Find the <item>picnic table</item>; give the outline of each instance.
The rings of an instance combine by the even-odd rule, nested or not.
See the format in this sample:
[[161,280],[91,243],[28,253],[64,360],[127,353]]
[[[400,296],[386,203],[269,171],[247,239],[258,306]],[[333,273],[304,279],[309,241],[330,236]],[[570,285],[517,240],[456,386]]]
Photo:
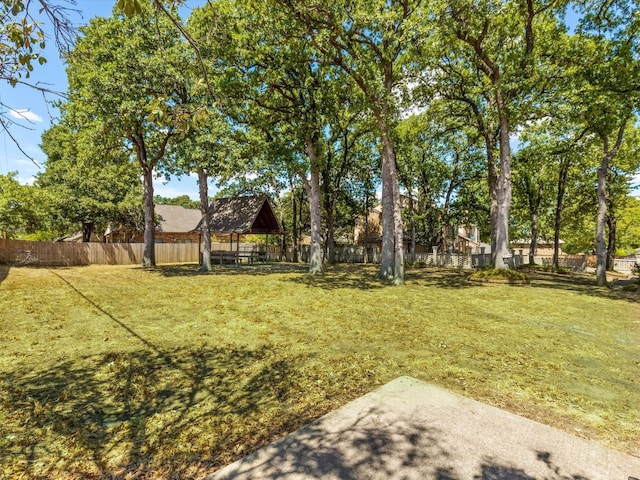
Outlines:
[[221,265],[230,263],[237,264],[246,261],[247,263],[262,262],[266,262],[267,258],[267,254],[263,251],[242,251],[220,250],[211,250],[211,256],[212,262],[218,263]]

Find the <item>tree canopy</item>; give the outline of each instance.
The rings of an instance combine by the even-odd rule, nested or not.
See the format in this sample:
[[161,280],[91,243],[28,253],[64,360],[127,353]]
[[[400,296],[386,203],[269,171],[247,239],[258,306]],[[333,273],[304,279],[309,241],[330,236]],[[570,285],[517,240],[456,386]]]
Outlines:
[[[510,238],[566,240],[566,251],[598,252],[598,281],[621,240],[627,252],[635,243],[633,214],[636,210],[631,181],[639,171],[637,126],[640,101],[640,67],[637,17],[633,1],[567,3],[559,0],[459,1],[446,3],[405,0],[372,2],[295,0],[245,1],[219,0],[201,5],[184,23],[175,12],[175,2],[120,0],[111,18],[95,19],[84,29],[68,57],[69,93],[62,122],[43,139],[50,163],[40,185],[63,164],[73,190],[84,191],[70,179],[88,165],[79,152],[97,144],[107,154],[91,167],[92,182],[103,185],[121,169],[136,165],[142,178],[147,223],[145,241],[152,246],[153,176],[174,173],[198,175],[200,186],[215,177],[223,190],[239,192],[257,189],[273,195],[295,250],[302,236],[298,230],[308,223],[311,251],[310,272],[321,273],[323,261],[334,261],[333,249],[339,235],[354,238],[357,223],[379,202],[382,209],[380,278],[397,284],[404,281],[405,250],[413,255],[418,243],[426,250],[455,248],[458,226],[477,224],[491,248],[494,267],[510,268]],[[25,75],[39,58],[33,47],[38,32],[22,28],[12,41],[18,68],[12,79]],[[66,134],[79,140],[77,150],[64,149]],[[94,207],[107,201],[96,186],[92,194]],[[201,208],[206,208],[209,194],[201,191]],[[78,201],[76,212],[92,210]],[[568,26],[568,12],[579,17]],[[4,2],[4,15],[15,15]],[[154,264],[151,249],[147,261]]]

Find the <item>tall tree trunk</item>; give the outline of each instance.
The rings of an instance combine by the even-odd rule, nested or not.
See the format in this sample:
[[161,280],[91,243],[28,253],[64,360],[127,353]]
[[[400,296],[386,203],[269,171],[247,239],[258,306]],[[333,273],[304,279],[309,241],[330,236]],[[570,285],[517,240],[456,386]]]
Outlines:
[[[495,219],[495,253],[494,268],[499,269],[508,269],[509,265],[505,259],[510,255],[509,246],[509,221],[512,196],[511,173],[511,155],[509,139],[509,123],[505,105],[499,89],[496,95],[496,101],[500,123],[499,145],[500,147],[500,168],[496,190],[497,208]],[[494,249],[492,244],[492,253]]]
[[535,262],[535,257],[537,252],[538,232],[538,211],[537,207],[530,212],[531,232],[531,240],[529,252],[529,264],[534,266]]
[[323,170],[322,195],[325,214],[326,230],[325,248],[326,252],[325,256],[329,264],[336,264],[335,241],[334,198],[333,190],[330,179],[330,169],[329,165],[332,160],[328,159],[327,164]]
[[497,222],[498,200],[497,196],[498,188],[498,170],[495,158],[495,144],[492,142],[489,134],[485,134],[485,144],[487,160],[488,178],[487,176],[490,200],[490,226],[491,264],[494,265],[496,257],[496,228]]
[[[143,135],[137,132],[132,134],[130,138],[134,145],[135,150],[138,163],[142,171],[143,183],[144,224],[144,247],[142,263],[142,267],[152,267],[156,265],[155,252],[155,216],[153,199],[154,195],[153,176],[154,162],[150,161],[148,157],[145,141]],[[168,137],[165,140],[165,145]]]
[[413,188],[408,186],[409,202],[410,215],[411,227],[411,239],[409,255],[410,261],[414,263],[416,256],[416,234],[415,209],[413,195]]
[[598,206],[596,233],[596,251],[597,255],[596,278],[598,286],[608,286],[606,275],[607,250],[605,240],[605,226],[607,215],[607,204],[608,200],[607,191],[607,181],[609,166],[612,160],[615,158],[622,143],[628,118],[623,121],[618,130],[617,137],[614,147],[610,149],[608,136],[602,133],[600,136],[603,142],[603,153],[601,164],[598,170],[598,184],[597,188]]
[[379,113],[376,117],[382,141],[382,222],[383,236],[382,241],[381,264],[379,278],[386,281],[390,281],[396,285],[404,283],[404,262],[402,209],[393,144],[388,132],[386,122]]
[[144,211],[144,249],[142,263],[142,267],[152,267],[156,265],[155,252],[155,217],[153,197],[154,196],[153,177],[153,169],[150,165],[143,168],[143,189]]
[[203,242],[202,263],[200,267],[200,272],[208,272],[212,270],[211,259],[211,243],[210,220],[210,205],[208,195],[208,176],[203,168],[198,167],[197,171],[198,177],[199,194],[200,202],[200,208],[202,216],[202,230]]
[[609,157],[605,154],[603,157],[602,162],[597,175],[598,180],[597,191],[598,203],[596,233],[596,253],[597,255],[596,280],[599,286],[607,286],[606,271],[606,257],[605,228],[607,207],[606,182],[609,161]]
[[316,144],[313,138],[309,134],[305,138],[305,144],[310,164],[309,204],[310,208],[311,234],[311,240],[309,266],[309,273],[314,274],[323,274],[322,255],[321,223],[320,204],[320,171],[316,148]]
[[297,203],[296,196],[295,188],[292,181],[290,181],[290,185],[292,204],[292,243],[293,253],[292,260],[295,264],[299,262],[299,255],[298,232]]
[[563,204],[567,178],[569,167],[569,161],[565,159],[561,163],[558,178],[558,186],[556,203],[554,227],[554,242],[553,265],[555,269],[559,269],[559,257],[560,239],[561,217],[563,208]]

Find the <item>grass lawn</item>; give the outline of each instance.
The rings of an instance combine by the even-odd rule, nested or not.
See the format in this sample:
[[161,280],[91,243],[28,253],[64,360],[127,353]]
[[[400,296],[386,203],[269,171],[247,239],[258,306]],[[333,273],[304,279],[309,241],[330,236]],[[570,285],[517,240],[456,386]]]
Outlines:
[[220,467],[399,376],[407,374],[640,457],[640,298],[636,293],[598,289],[590,277],[533,273],[530,285],[488,285],[467,283],[464,273],[452,270],[408,269],[406,286],[383,286],[375,280],[374,266],[334,266],[322,277],[309,277],[302,267],[280,265],[217,269],[211,274],[198,274],[194,265],[160,267],[150,270],[134,267],[0,268],[0,478],[193,478]]

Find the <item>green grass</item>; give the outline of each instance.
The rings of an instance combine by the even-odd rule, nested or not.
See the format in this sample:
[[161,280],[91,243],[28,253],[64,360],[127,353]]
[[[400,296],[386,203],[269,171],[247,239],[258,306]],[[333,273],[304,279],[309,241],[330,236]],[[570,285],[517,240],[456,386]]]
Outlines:
[[41,268],[0,268],[0,478],[193,478],[214,470],[403,374],[413,376],[640,457],[640,299],[636,293],[598,288],[589,277],[531,272],[529,285],[470,284],[462,271],[411,268],[404,287],[383,286],[375,280],[375,267],[349,266],[330,268],[324,276],[309,277],[301,267],[273,265],[216,269],[212,274],[198,274],[192,265],[147,269],[127,267]]

